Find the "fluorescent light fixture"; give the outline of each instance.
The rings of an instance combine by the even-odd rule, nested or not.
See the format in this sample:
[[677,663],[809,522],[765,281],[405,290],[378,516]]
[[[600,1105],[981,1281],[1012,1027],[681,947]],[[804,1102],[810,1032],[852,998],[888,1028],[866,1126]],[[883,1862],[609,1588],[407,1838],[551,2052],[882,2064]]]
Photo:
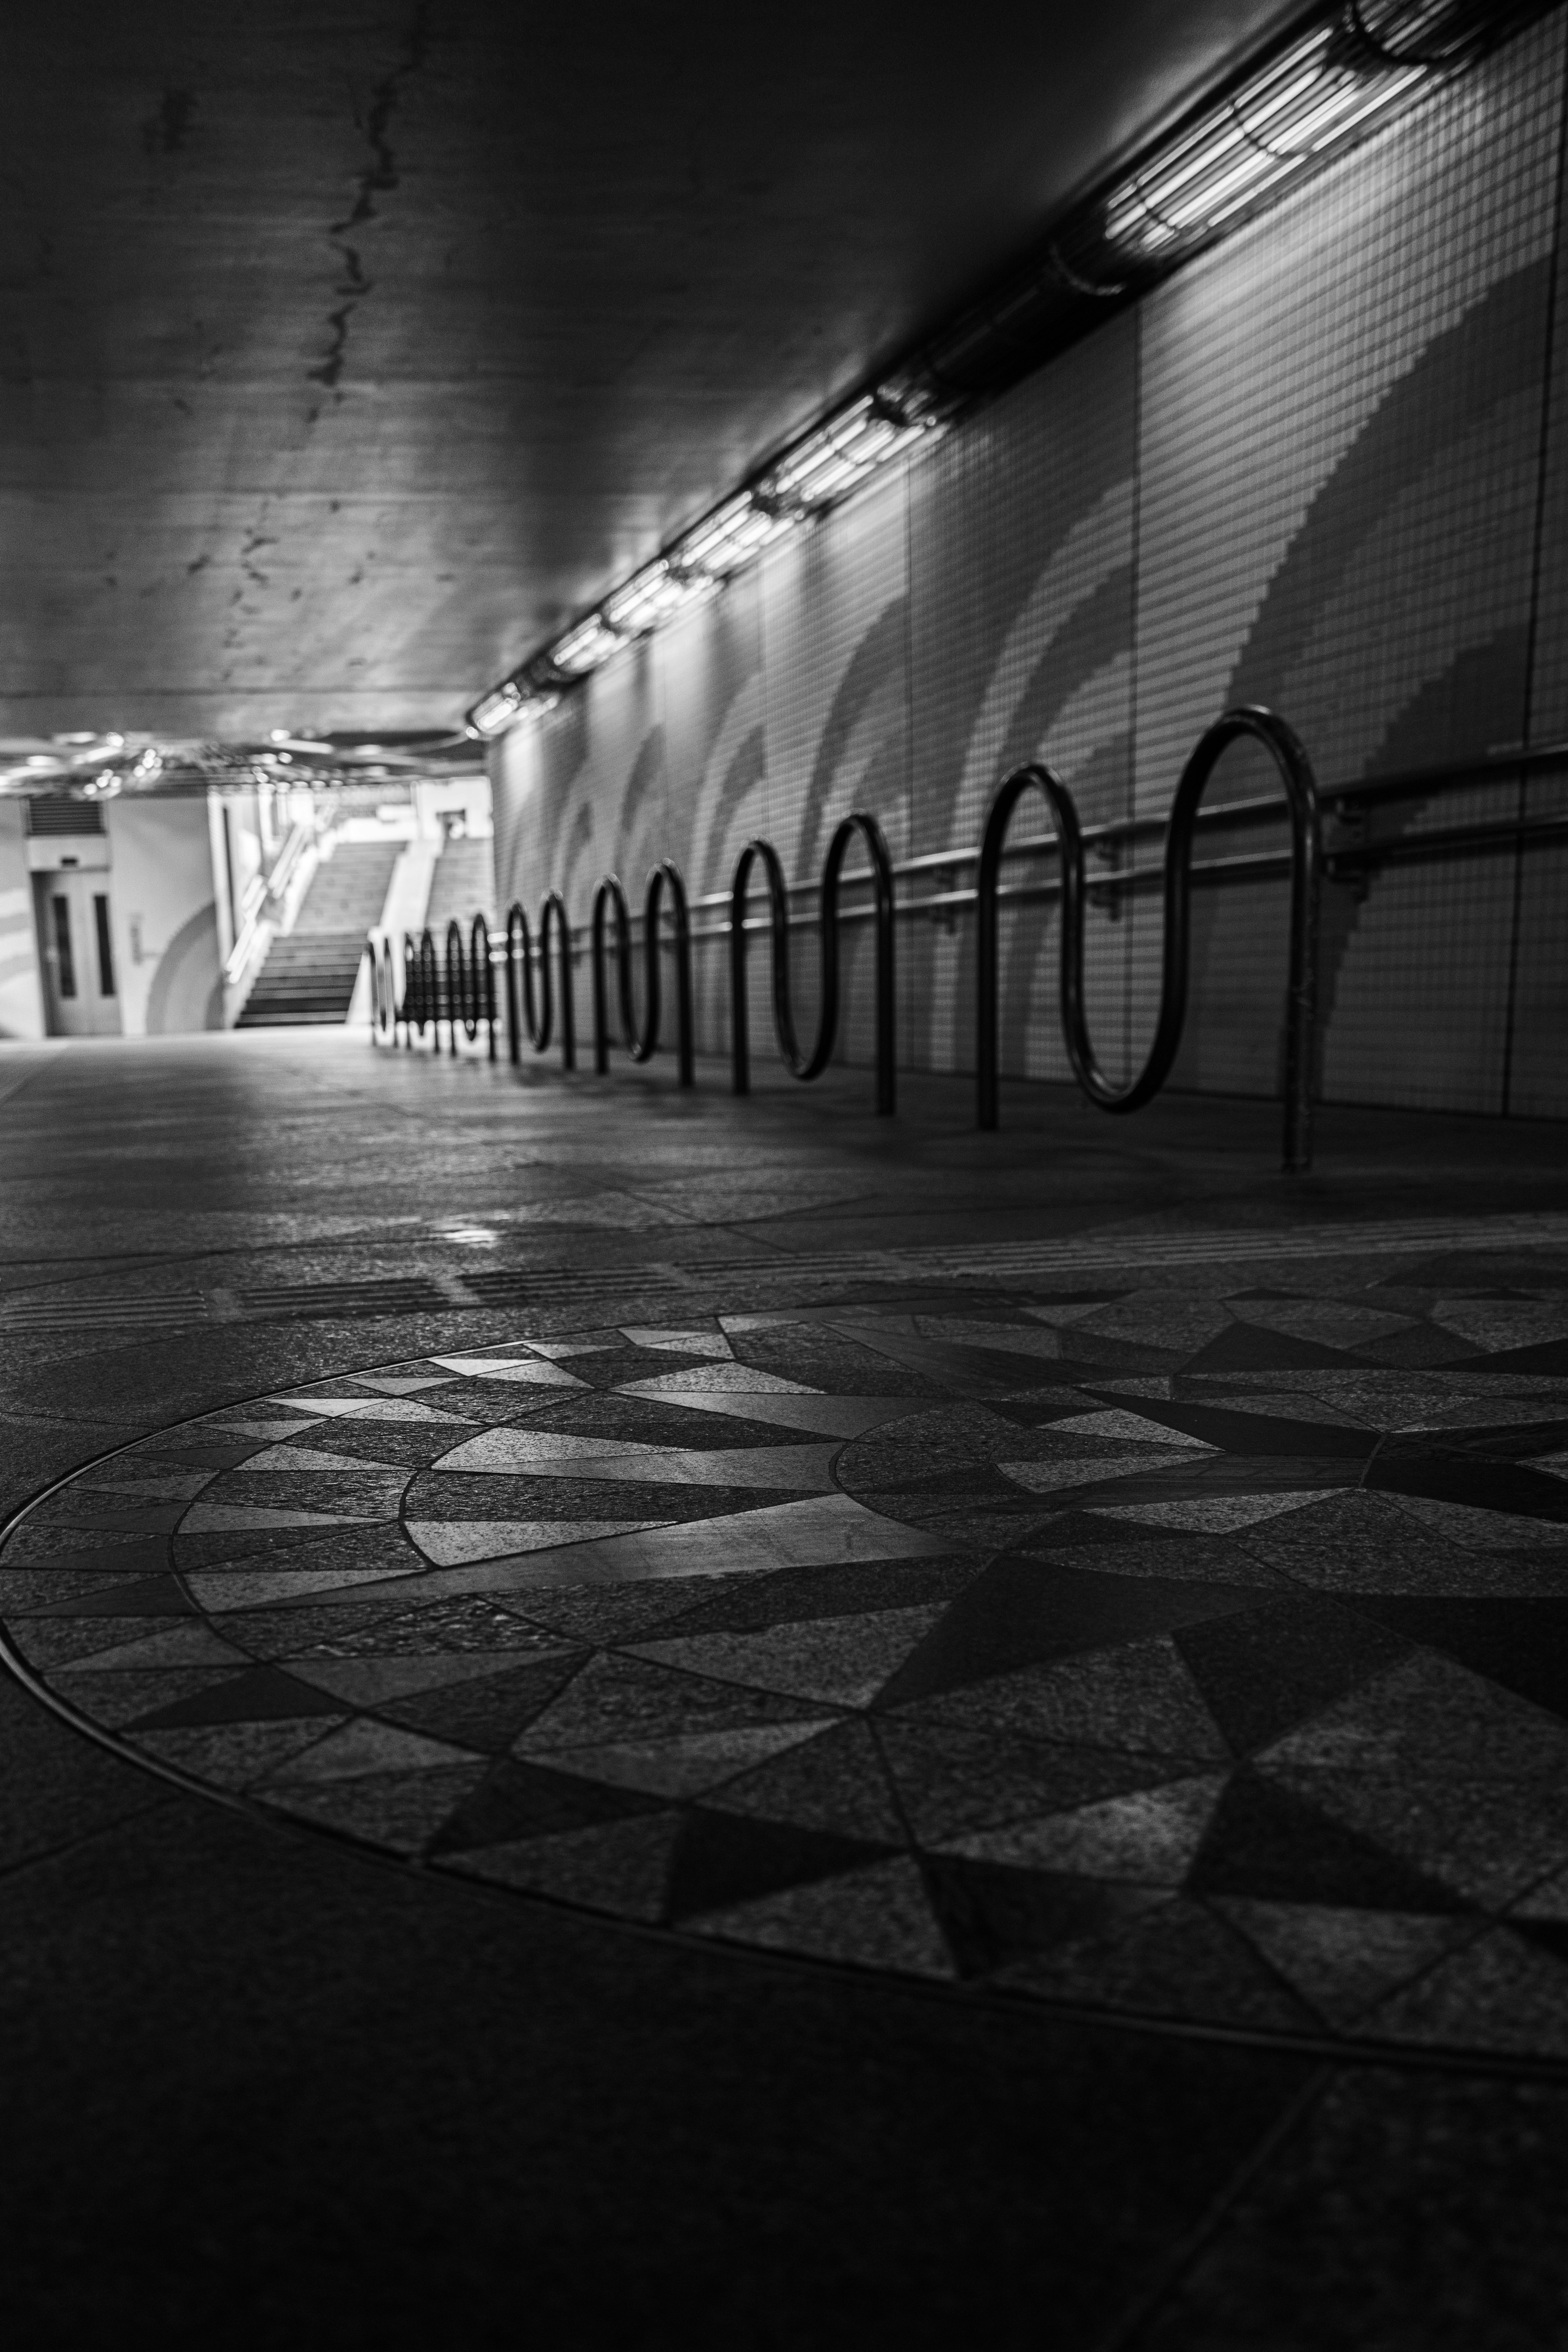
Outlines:
[[508,680],[480,699],[468,714],[467,726],[470,733],[483,739],[493,738],[506,731],[521,711],[526,700],[523,691],[513,680]]
[[724,580],[763,549],[795,528],[795,516],[770,512],[747,489],[731,498],[688,532],[672,549],[670,562],[684,573],[702,575],[715,581]]
[[[1173,134],[1115,186],[1075,209],[1051,241],[1048,264],[978,315],[981,331],[1008,340],[1013,315],[1037,307],[1042,286],[1068,284],[1085,295],[1119,296],[1178,261],[1313,171],[1428,80],[1480,53],[1503,24],[1539,11],[1538,0],[1347,0],[1334,19],[1297,35]],[[496,735],[525,713],[549,707],[551,687],[593,673],[621,646],[707,595],[765,549],[848,493],[916,442],[941,431],[963,394],[962,365],[955,392],[939,349],[832,415],[639,571],[533,663],[476,705],[468,720],[473,735]]]
[[758,492],[766,502],[814,510],[846,494],[875,469],[932,429],[926,423],[908,423],[893,414],[872,394],[866,394],[795,446],[762,480]]
[[553,646],[548,658],[554,668],[571,677],[584,676],[599,667],[626,641],[621,632],[609,625],[601,613],[593,613]]
[[1342,23],[1319,26],[1300,38],[1164,146],[1143,167],[1110,191],[1100,209],[1100,236],[1117,257],[1134,264],[1176,255],[1183,246],[1211,236],[1266,196],[1306,173],[1325,154],[1400,100],[1432,72],[1430,65],[1406,62],[1375,47],[1357,19],[1361,43],[1348,41]]
[[687,577],[662,556],[633,576],[627,583],[606,600],[602,612],[609,627],[626,635],[634,635],[657,627],[661,622],[715,593],[717,583],[704,576]]

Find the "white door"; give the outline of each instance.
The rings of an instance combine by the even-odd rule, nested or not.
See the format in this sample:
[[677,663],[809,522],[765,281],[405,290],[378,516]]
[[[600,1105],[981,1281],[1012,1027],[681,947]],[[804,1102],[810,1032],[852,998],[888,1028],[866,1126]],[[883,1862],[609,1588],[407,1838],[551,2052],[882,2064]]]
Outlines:
[[47,987],[50,1034],[70,1035],[118,1034],[121,1027],[113,956],[107,871],[99,868],[75,872],[62,870],[35,875],[37,917]]

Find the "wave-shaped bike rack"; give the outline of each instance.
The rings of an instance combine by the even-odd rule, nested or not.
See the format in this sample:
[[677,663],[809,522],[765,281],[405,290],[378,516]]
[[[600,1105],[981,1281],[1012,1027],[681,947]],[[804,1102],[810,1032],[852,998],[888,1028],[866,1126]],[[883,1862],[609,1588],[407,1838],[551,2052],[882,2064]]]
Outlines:
[[[537,1006],[534,983],[534,950],[526,911],[520,901],[513,901],[506,915],[504,964],[510,1062],[519,1065],[523,1024],[533,1051],[542,1055],[549,1049],[554,1032],[554,1008],[550,969],[550,943],[552,926],[556,936],[560,975],[562,1067],[572,1071],[576,1066],[573,982],[573,951],[571,929],[563,895],[553,888],[544,893],[540,910],[538,952],[539,990]],[[520,1013],[518,973],[521,971],[521,1005]]]
[[483,1027],[488,1031],[488,1058],[496,1059],[497,1013],[493,949],[486,918],[479,912],[472,918],[467,940],[458,919],[448,921],[441,959],[429,926],[417,938],[405,931],[400,960],[395,957],[391,934],[372,933],[365,947],[371,961],[372,1032],[395,1044],[401,1027],[405,1046],[412,1050],[414,1033],[432,1026],[438,1053],[442,1023],[448,1027],[448,1051],[456,1058],[459,1025],[471,1044]]
[[616,875],[603,876],[595,889],[590,923],[595,1032],[595,1068],[602,1075],[610,1067],[605,962],[608,913],[614,916],[618,1008],[624,1044],[634,1064],[646,1064],[658,1048],[662,1013],[659,918],[664,897],[669,898],[676,982],[679,1085],[687,1088],[694,1084],[694,1029],[689,905],[683,879],[676,864],[665,858],[653,866],[647,880],[644,908],[645,1024],[639,1029],[635,1012],[632,973],[631,915],[624,888]]
[[1163,877],[1164,920],[1160,1003],[1154,1036],[1142,1071],[1120,1087],[1105,1076],[1089,1039],[1084,997],[1085,919],[1089,894],[1083,830],[1070,791],[1049,767],[1034,761],[1014,771],[999,787],[988,814],[979,856],[976,885],[977,1124],[984,1130],[998,1125],[999,870],[1007,828],[1019,801],[1032,789],[1041,792],[1052,817],[1061,868],[1060,1006],[1065,1044],[1075,1079],[1090,1102],[1115,1115],[1145,1106],[1165,1085],[1180,1047],[1188,1001],[1194,836],[1199,804],[1221,755],[1236,740],[1251,737],[1268,750],[1284,784],[1291,833],[1289,942],[1285,1015],[1283,1164],[1287,1171],[1304,1172],[1310,1165],[1320,886],[1322,863],[1321,800],[1310,761],[1294,731],[1276,714],[1257,705],[1226,710],[1203,735],[1181,773],[1167,824]]
[[788,893],[780,859],[770,843],[757,836],[744,845],[731,886],[729,924],[731,1027],[731,1088],[739,1096],[751,1091],[746,967],[746,913],[752,861],[761,859],[766,882],[771,942],[772,998],[775,1035],[785,1067],[803,1083],[816,1079],[827,1065],[837,1040],[840,1013],[838,896],[845,856],[858,834],[868,847],[874,887],[876,1034],[876,1108],[879,1115],[891,1115],[895,1108],[894,880],[891,862],[879,820],[868,813],[853,813],[841,821],[831,840],[823,870],[819,896],[820,994],[817,1036],[809,1056],[801,1053],[795,1029],[789,982],[788,934],[790,924]]
[[[1282,718],[1260,705],[1232,708],[1204,732],[1182,772],[1167,821],[1162,866],[1088,878],[1089,841],[1137,829],[1146,821],[1086,829],[1067,783],[1040,761],[1016,768],[994,792],[979,849],[934,853],[895,869],[877,817],[860,811],[844,817],[832,836],[817,887],[820,982],[817,1034],[809,1054],[802,1052],[794,1023],[789,963],[792,889],[773,844],[755,836],[740,852],[729,890],[695,903],[727,914],[721,924],[698,934],[679,868],[663,859],[648,874],[644,912],[646,1021],[637,1026],[632,982],[632,915],[619,877],[606,874],[596,886],[588,939],[594,985],[595,1068],[607,1071],[610,1044],[605,963],[612,921],[621,1032],[634,1062],[646,1063],[658,1049],[661,1022],[660,961],[666,940],[675,949],[679,1084],[693,1084],[692,940],[728,939],[733,1093],[751,1091],[746,933],[769,926],[773,1029],[784,1066],[802,1082],[819,1077],[833,1055],[840,1021],[840,923],[870,919],[875,924],[876,1110],[895,1109],[895,919],[972,903],[975,910],[977,1126],[998,1125],[1001,866],[1005,856],[1056,853],[1058,879],[1007,897],[1061,896],[1060,1011],[1068,1060],[1077,1084],[1095,1107],[1120,1115],[1146,1106],[1168,1080],[1181,1045],[1188,1005],[1193,883],[1237,868],[1273,870],[1285,857],[1232,859],[1194,870],[1194,832],[1200,822],[1267,815],[1279,804],[1268,797],[1204,810],[1203,797],[1222,753],[1237,740],[1254,739],[1268,752],[1283,785],[1289,828],[1290,917],[1285,1017],[1283,1162],[1288,1171],[1310,1166],[1323,800],[1303,746]],[[574,934],[561,892],[549,890],[541,903],[537,947],[521,903],[510,907],[500,951],[477,917],[465,950],[459,925],[448,925],[443,975],[428,929],[416,945],[405,934],[401,1000],[390,940],[372,941],[374,1026],[382,1036],[419,1029],[446,1021],[454,1055],[459,1021],[471,1043],[486,1021],[495,1058],[495,963],[504,966],[510,1061],[519,1063],[523,1033],[539,1054],[549,1049],[556,1026],[550,950],[553,932],[560,979],[562,1067],[576,1067],[573,998]],[[1141,1071],[1121,1086],[1107,1077],[1090,1042],[1085,1000],[1086,917],[1091,893],[1158,879],[1165,915],[1155,1035]],[[897,906],[895,875],[974,859],[975,889]],[[1034,789],[1045,799],[1054,827],[1050,837],[1007,846],[1008,827],[1020,801]],[[840,911],[844,860],[858,837],[868,854],[871,905]],[[749,917],[753,867],[762,863],[766,914]]]

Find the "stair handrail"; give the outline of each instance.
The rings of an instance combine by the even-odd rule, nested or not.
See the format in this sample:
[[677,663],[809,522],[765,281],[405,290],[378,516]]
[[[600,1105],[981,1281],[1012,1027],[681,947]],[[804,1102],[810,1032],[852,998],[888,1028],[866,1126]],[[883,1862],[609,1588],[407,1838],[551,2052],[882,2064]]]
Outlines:
[[683,878],[675,862],[664,858],[650,870],[646,885],[644,912],[644,953],[646,1024],[639,1028],[634,1003],[630,909],[619,877],[612,873],[601,877],[593,899],[591,940],[595,1070],[603,1076],[610,1066],[605,968],[606,909],[615,917],[618,1007],[623,1042],[635,1065],[649,1062],[658,1046],[662,1015],[659,918],[666,895],[669,897],[676,976],[679,1085],[689,1088],[694,1082],[693,1013],[689,906]]
[[[564,900],[558,890],[551,889],[542,896],[539,921],[537,1010],[534,980],[534,948],[527,914],[521,902],[515,899],[508,909],[505,927],[504,969],[510,1061],[515,1066],[521,1061],[521,1042],[524,1028],[535,1053],[547,1052],[553,1035],[554,1008],[550,971],[550,940],[552,923],[556,933],[561,982],[562,1068],[575,1069],[575,1040],[572,983],[573,941]],[[518,974],[521,971],[522,1002],[520,1014]]]
[[1283,1166],[1288,1172],[1305,1172],[1311,1165],[1320,884],[1322,860],[1321,797],[1307,753],[1287,721],[1260,705],[1229,709],[1204,732],[1182,772],[1167,823],[1163,884],[1164,918],[1160,1003],[1154,1036],[1142,1071],[1120,1087],[1105,1076],[1089,1039],[1084,997],[1084,934],[1088,889],[1082,827],[1070,790],[1051,768],[1040,762],[1026,762],[1005,778],[993,799],[982,841],[976,877],[976,1055],[978,1128],[994,1130],[998,1122],[998,1066],[999,869],[1007,827],[1018,802],[1031,788],[1041,792],[1054,824],[1061,871],[1060,1007],[1065,1043],[1075,1080],[1090,1101],[1113,1115],[1135,1111],[1152,1098],[1166,1082],[1180,1047],[1188,1000],[1194,831],[1199,804],[1223,751],[1242,737],[1259,740],[1269,752],[1283,783],[1291,831],[1291,893],[1285,1032]]
[[839,1013],[838,898],[844,859],[857,834],[866,843],[871,868],[874,896],[876,935],[876,1110],[889,1116],[895,1109],[894,895],[890,856],[878,819],[868,812],[852,812],[839,823],[829,844],[819,887],[820,998],[817,1037],[809,1055],[803,1055],[796,1038],[790,999],[788,956],[789,897],[781,862],[772,844],[758,835],[746,843],[739,856],[731,881],[729,922],[731,1020],[731,1091],[740,1096],[751,1091],[746,971],[746,909],[752,863],[761,858],[766,881],[771,942],[772,996],[775,1035],[785,1067],[803,1083],[816,1079],[826,1066],[837,1040]]

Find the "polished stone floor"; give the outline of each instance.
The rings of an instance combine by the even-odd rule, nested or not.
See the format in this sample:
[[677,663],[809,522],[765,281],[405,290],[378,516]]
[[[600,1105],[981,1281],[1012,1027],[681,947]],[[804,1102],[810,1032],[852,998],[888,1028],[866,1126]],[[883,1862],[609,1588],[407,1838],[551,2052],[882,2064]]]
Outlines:
[[[301,2314],[353,2310],[379,2341],[511,2329],[518,2227],[547,2340],[803,2345],[952,2336],[1068,2347],[1536,2346],[1568,2341],[1568,1235],[1562,1129],[1330,1111],[1314,1177],[1280,1179],[1268,1107],[1172,1101],[1113,1124],[1049,1089],[1017,1090],[1000,1137],[973,1135],[962,1087],[914,1083],[899,1121],[871,1119],[852,1073],[733,1104],[714,1071],[684,1100],[659,1073],[573,1080],[289,1035],[1,1054],[7,1528],[0,1555],[11,1770],[0,1891],[17,1967],[4,2013],[23,2113],[24,2302],[46,2341],[141,2299],[163,2330],[297,2341]],[[411,2238],[410,2189],[436,2105],[442,2186]]]

